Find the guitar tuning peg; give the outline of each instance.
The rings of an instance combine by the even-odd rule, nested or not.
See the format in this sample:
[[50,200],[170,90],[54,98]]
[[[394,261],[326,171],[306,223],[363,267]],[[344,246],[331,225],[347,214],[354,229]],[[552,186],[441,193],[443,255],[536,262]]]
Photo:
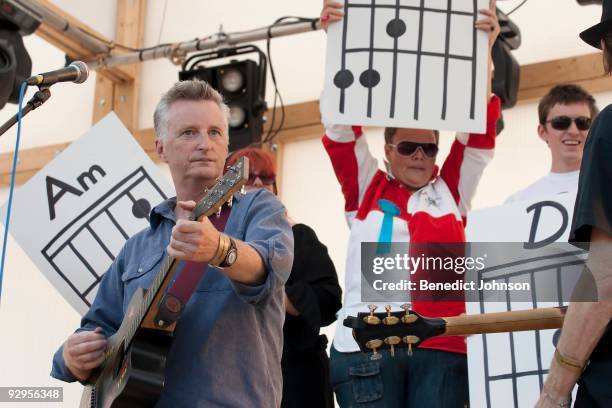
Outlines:
[[385,338],[384,342],[388,345],[390,346],[390,352],[392,357],[394,357],[394,353],[395,345],[399,344],[401,341],[401,339],[397,336],[392,336]]
[[376,325],[380,324],[380,320],[381,319],[376,316],[374,316],[374,312],[377,308],[377,306],[369,303],[368,307],[370,311],[369,315],[364,317],[363,319],[366,323],[374,325]]
[[216,212],[216,218],[220,218],[222,209],[222,206],[220,206]]
[[408,356],[412,356],[413,355],[412,344],[416,344],[420,341],[419,337],[412,335],[407,335],[402,338],[402,341],[407,344],[408,344]]
[[247,194],[246,193],[246,189],[244,185],[243,185],[240,190],[240,194],[243,195]]
[[401,317],[401,321],[406,324],[412,323],[418,319],[416,315],[412,314],[410,314],[411,308],[412,306],[410,302],[403,304],[400,306],[405,312],[405,314]]
[[379,339],[375,339],[367,342],[366,345],[367,348],[373,350],[373,354],[370,356],[370,360],[374,361],[382,358],[382,355],[376,350],[381,347],[383,343],[383,341]]
[[227,202],[228,207],[230,207],[231,208],[233,204],[233,196],[231,196],[229,200]]
[[387,313],[387,316],[383,319],[383,323],[386,325],[394,325],[398,323],[399,323],[399,319],[397,317],[393,316],[391,316],[391,307],[392,306],[388,305],[384,307]]
[[217,183],[221,181],[221,178],[217,177],[216,179],[215,177],[215,180]]

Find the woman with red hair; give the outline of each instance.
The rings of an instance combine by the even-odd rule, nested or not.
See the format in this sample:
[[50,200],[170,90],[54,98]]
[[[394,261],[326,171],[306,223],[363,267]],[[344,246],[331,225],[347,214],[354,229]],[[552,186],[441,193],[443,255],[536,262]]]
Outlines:
[[[319,335],[319,329],[330,324],[336,320],[336,312],[341,308],[341,290],[334,265],[328,254],[327,249],[318,239],[314,231],[304,224],[295,223],[290,219],[294,236],[294,262],[290,276],[285,286],[285,295],[286,312],[283,332],[284,342],[282,361],[283,385],[282,408],[330,408],[334,406],[332,392],[329,379],[329,359],[326,352],[327,340],[326,335]],[[228,160],[228,166],[233,165],[239,158],[246,156],[249,160],[249,177],[247,188],[262,188],[277,194],[275,165],[273,155],[259,148],[251,147],[236,151]]]

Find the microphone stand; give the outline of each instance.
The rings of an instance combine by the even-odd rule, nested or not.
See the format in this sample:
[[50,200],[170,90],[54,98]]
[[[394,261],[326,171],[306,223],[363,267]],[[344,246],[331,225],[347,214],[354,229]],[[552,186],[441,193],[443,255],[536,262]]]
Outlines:
[[[22,112],[22,118],[31,111],[39,107],[50,98],[51,94],[48,86],[41,86],[38,90],[27,103],[25,107],[23,107]],[[15,124],[18,120],[18,112],[0,127],[0,137]]]

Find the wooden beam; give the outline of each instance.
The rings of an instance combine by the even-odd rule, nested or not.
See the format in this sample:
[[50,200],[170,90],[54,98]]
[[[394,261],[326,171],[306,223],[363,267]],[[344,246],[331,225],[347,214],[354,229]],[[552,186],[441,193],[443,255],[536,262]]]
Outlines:
[[583,87],[588,91],[594,93],[612,90],[612,81],[606,77],[604,72],[601,53],[593,53],[584,55],[531,64],[523,65],[520,72],[521,77],[518,97],[519,103],[530,103],[538,100],[542,97],[555,85],[571,83],[579,85]]
[[[321,123],[318,100],[311,101],[285,106],[285,121],[282,129],[289,129]],[[264,132],[267,132],[271,123],[273,113],[271,108],[265,114],[267,120],[264,128]],[[277,107],[276,110],[275,129],[278,125],[282,114],[281,109]]]
[[[114,111],[126,127],[133,133],[137,128],[140,79],[140,64],[131,64],[123,67],[130,75],[133,80],[118,82],[109,81],[106,77],[97,79],[94,100],[94,106],[92,122],[96,123],[108,113]],[[137,48],[142,46],[144,34],[145,0],[117,0],[117,21],[116,36],[117,42],[127,46]]]
[[[63,143],[27,149],[20,150],[15,178],[17,185],[25,182],[32,176],[41,169],[57,155],[67,147],[70,143]],[[14,152],[0,154],[0,186],[5,187],[9,185],[10,181],[10,175]]]
[[[80,59],[84,60],[96,58],[95,52],[89,49],[84,45],[67,37],[62,31],[58,30],[43,22],[35,32],[38,36],[64,52],[72,59]],[[49,0],[36,0],[39,6],[51,11],[64,19],[73,27],[77,27],[92,34],[105,42],[112,42],[102,35],[64,11]],[[130,81],[134,78],[129,71],[124,67],[120,66],[116,66],[103,69],[98,71],[99,74],[105,76],[111,80],[120,82],[125,81]]]
[[[117,42],[133,48],[141,48],[144,38],[144,25],[146,0],[117,0],[117,28],[116,34]],[[114,98],[114,110],[127,128],[132,132],[136,131],[138,124],[138,117],[139,97],[141,64],[132,64],[124,66],[132,73],[133,81],[120,83],[115,83]]]
[[94,101],[92,121],[92,125],[96,123],[113,110],[114,102],[114,97],[115,87],[113,82],[106,77],[98,75],[96,78],[96,83],[94,95]]

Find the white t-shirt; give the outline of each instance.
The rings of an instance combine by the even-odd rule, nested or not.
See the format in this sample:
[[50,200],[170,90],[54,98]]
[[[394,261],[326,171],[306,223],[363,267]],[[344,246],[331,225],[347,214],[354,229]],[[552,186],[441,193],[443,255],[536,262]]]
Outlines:
[[575,195],[578,188],[579,174],[579,170],[571,172],[559,173],[552,172],[533,183],[524,189],[517,192],[506,199],[505,204],[518,201],[528,200],[536,197],[570,193]]

